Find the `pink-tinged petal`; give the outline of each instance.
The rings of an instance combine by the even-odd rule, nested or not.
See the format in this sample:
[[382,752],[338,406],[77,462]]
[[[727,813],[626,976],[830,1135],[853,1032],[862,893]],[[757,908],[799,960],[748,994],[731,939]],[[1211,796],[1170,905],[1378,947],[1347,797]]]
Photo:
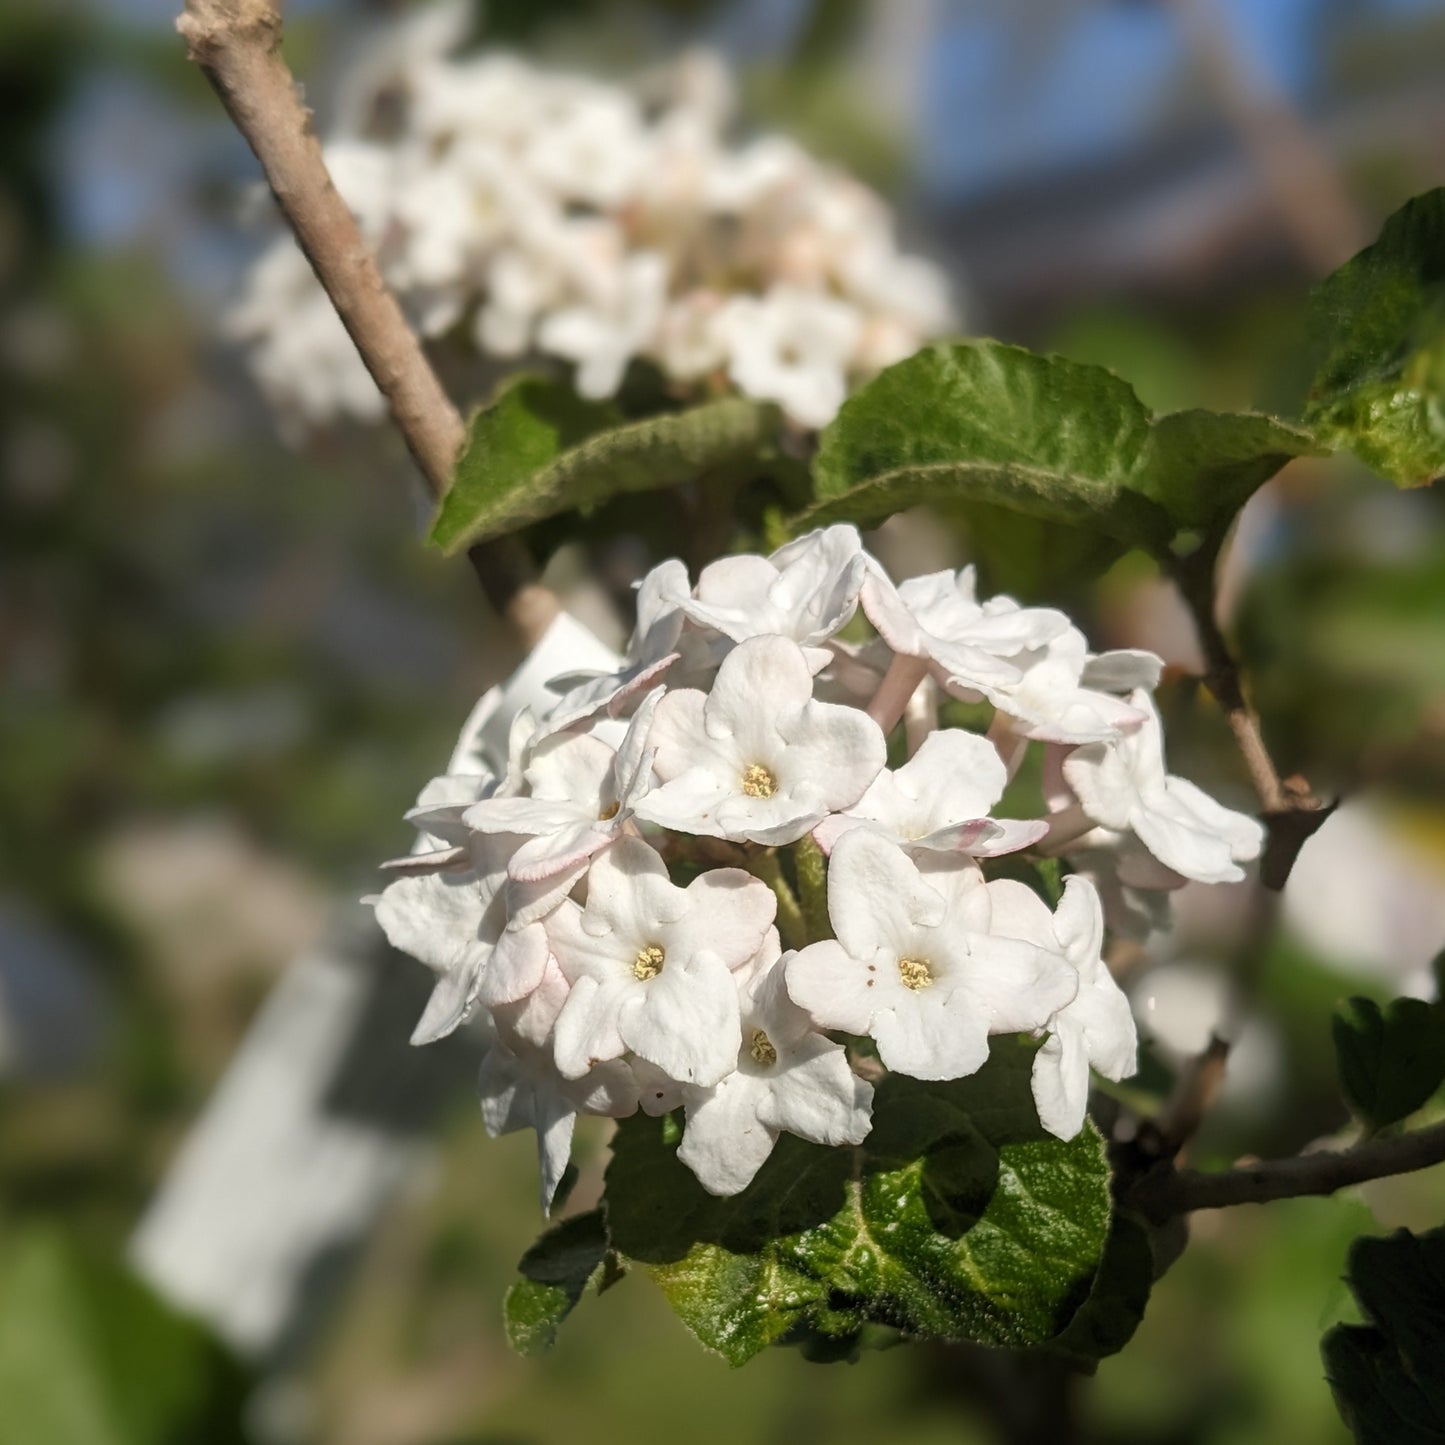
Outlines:
[[497,1035],[506,1046],[520,1056],[541,1057],[549,1074],[556,1072],[551,1057],[551,1036],[557,1018],[570,992],[570,985],[552,957],[546,960],[540,981],[532,991],[514,1003],[491,1005],[491,1016]]
[[669,957],[658,974],[639,990],[631,990],[618,1019],[620,1032],[625,1045],[681,1082],[710,1088],[734,1068],[741,1043],[739,1004],[735,984],[723,961],[706,952],[683,958]]
[[945,903],[940,893],[924,881],[913,861],[895,844],[866,828],[847,833],[834,847],[828,875],[828,913],[839,941],[854,958],[868,959],[880,945],[900,951],[918,927],[935,927],[944,917]]
[[693,880],[686,889],[687,913],[676,925],[670,925],[665,935],[669,948],[680,948],[690,954],[705,950],[718,957],[728,969],[743,968],[758,955],[776,915],[777,898],[769,887],[739,868],[712,869]]
[[988,1057],[987,1027],[984,1018],[972,1009],[933,1006],[919,998],[904,1006],[879,1013],[874,1020],[872,1033],[882,1061],[891,1071],[926,1080],[946,1080],[968,1076],[978,1070]]
[[1027,848],[1041,841],[1049,833],[1049,824],[1043,820],[978,819],[941,830],[917,841],[921,847],[958,851],[977,858],[997,858]]
[[416,876],[451,871],[469,871],[471,867],[471,855],[465,847],[455,847],[447,849],[410,855],[385,861],[379,867],[393,876]]
[[553,833],[532,838],[514,853],[508,865],[508,877],[521,884],[540,883],[567,873],[576,878],[579,867],[585,867],[589,859],[613,841],[614,835],[604,827],[593,822],[571,824]]
[[706,1191],[717,1196],[735,1196],[748,1186],[771,1154],[778,1132],[758,1119],[758,1082],[740,1074],[732,1074],[710,1090],[690,1089],[684,1136],[676,1155],[692,1171]]
[[824,819],[813,830],[813,838],[825,855],[830,855],[839,839],[846,833],[856,828],[869,825],[866,819],[847,813],[838,813]]
[[510,879],[506,886],[506,903],[510,925],[516,927],[543,921],[558,908],[588,871],[589,859],[583,859],[573,867],[536,882],[521,883]]
[[514,1003],[540,987],[550,956],[550,948],[546,934],[541,924],[532,924],[524,928],[504,931],[499,939],[481,984],[480,998],[490,1006]]
[[791,958],[785,968],[785,983],[790,998],[820,1026],[859,1035],[869,1033],[875,1012],[878,975],[874,964],[853,958],[837,940],[824,940],[805,947]]
[[652,781],[654,745],[651,737],[656,711],[665,693],[664,687],[656,687],[645,696],[631,720],[602,791],[602,801],[608,807],[616,806],[617,816],[629,815],[634,804],[648,791]]
[[1050,1133],[1063,1140],[1073,1139],[1082,1129],[1086,1117],[1089,1088],[1089,1065],[1079,1030],[1065,1024],[1047,1038],[1035,1056],[1032,1069],[1032,1091],[1041,1124]]
[[922,629],[892,583],[877,563],[870,566],[860,589],[860,600],[866,616],[893,652],[914,656],[927,656],[927,648]]
[[558,1070],[566,1078],[579,1079],[597,1064],[621,1057],[627,1048],[618,1030],[619,1013],[630,991],[618,982],[600,983],[596,978],[585,976],[575,980],[555,1025],[555,1059]]

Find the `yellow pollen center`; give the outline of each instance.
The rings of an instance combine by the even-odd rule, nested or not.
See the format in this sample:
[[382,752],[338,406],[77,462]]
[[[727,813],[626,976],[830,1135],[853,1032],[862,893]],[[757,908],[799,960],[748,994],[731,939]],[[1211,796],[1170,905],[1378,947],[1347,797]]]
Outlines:
[[751,1035],[749,1051],[755,1062],[765,1067],[770,1067],[777,1062],[777,1052],[765,1031],[761,1029],[754,1029]]
[[898,960],[898,969],[903,984],[911,990],[916,991],[931,986],[934,981],[929,964],[926,960],[909,957],[905,957]]
[[645,981],[655,977],[661,972],[665,961],[665,953],[661,945],[651,944],[638,951],[632,969],[635,978],[640,981]]
[[603,810],[599,815],[599,821],[609,821],[617,815],[620,810],[620,803],[614,801]]
[[746,768],[742,775],[741,786],[745,795],[757,798],[771,798],[774,794],[777,786],[775,778],[767,768],[759,764],[752,764]]

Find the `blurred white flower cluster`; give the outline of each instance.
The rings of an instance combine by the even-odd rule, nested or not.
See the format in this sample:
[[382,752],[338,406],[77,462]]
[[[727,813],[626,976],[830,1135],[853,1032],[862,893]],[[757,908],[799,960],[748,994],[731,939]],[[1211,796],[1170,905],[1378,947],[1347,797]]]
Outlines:
[[[423,335],[464,334],[490,357],[510,359],[541,352],[574,364],[577,389],[591,399],[613,396],[633,358],[647,359],[684,390],[730,384],[749,396],[777,402],[802,427],[822,427],[837,410],[850,383],[902,358],[953,324],[946,280],[933,264],[898,253],[890,210],[872,190],[775,135],[731,146],[725,136],[732,100],[720,60],[694,53],[632,91],[573,75],[549,73],[503,53],[452,58],[468,12],[448,5],[424,10],[387,52],[355,67],[340,134],[324,147],[332,174],[402,304]],[[249,344],[255,376],[282,414],[310,426],[344,413],[380,417],[383,402],[294,242],[286,235],[258,258],[228,329]],[[370,118],[379,96],[388,121],[383,138]]]
[[[546,1206],[566,1167],[575,1115],[685,1110],[680,1156],[710,1192],[731,1195],[748,1185],[783,1130],[826,1145],[858,1143],[869,1130],[872,1087],[851,1068],[842,1036],[871,1037],[883,1067],[926,1080],[958,1079],[984,1064],[992,1033],[1044,1034],[1032,1082],[1042,1125],[1066,1139],[1083,1126],[1091,1067],[1114,1080],[1133,1072],[1137,1038],[1128,1005],[1102,960],[1106,912],[1131,927],[1184,879],[1233,880],[1261,847],[1261,827],[1165,771],[1159,719],[1149,696],[1161,664],[1148,652],[1093,653],[1066,615],[999,597],[978,601],[971,568],[893,583],[850,525],[814,532],[769,556],[731,556],[705,567],[693,586],[681,561],[662,562],[639,585],[637,629],[622,659],[563,617],[514,679],[482,700],[445,775],[428,784],[410,817],[423,836],[375,904],[387,937],[440,975],[413,1041],[436,1040],[480,1010],[492,1040],[480,1078],[484,1119],[493,1135],[529,1125],[538,1132]],[[1073,864],[1056,907],[989,861],[1025,850],[1067,856]],[[1026,820],[991,817],[1031,744],[1045,753],[1047,808]],[[826,920],[808,918],[806,870],[827,855]],[[940,725],[943,697],[975,704],[988,733]]]

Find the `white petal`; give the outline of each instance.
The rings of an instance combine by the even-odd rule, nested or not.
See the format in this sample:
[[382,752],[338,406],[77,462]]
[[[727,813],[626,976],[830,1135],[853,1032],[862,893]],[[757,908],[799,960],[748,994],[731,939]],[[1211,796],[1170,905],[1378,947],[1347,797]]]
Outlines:
[[731,974],[720,958],[705,952],[689,958],[667,960],[660,973],[641,990],[630,995],[620,1017],[621,1037],[627,1046],[677,1080],[706,1087],[715,1084],[734,1068],[741,1040],[738,996]]

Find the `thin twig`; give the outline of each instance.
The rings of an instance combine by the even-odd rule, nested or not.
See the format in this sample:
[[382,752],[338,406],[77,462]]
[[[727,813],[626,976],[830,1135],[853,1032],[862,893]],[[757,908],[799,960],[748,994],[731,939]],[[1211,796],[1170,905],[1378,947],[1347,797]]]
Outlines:
[[[189,57],[201,68],[259,161],[281,210],[387,404],[435,499],[447,491],[465,436],[464,422],[442,387],[360,233],[354,217],[334,185],[291,74],[279,50],[283,24],[275,0],[188,0],[176,26],[187,43]],[[529,555],[518,539],[508,538],[473,549],[469,556],[490,601],[509,616],[529,644],[540,636],[557,611],[556,599],[537,584]]]
[[1143,1178],[1127,1192],[1124,1201],[1157,1221],[1197,1210],[1303,1196],[1327,1195],[1348,1186],[1420,1170],[1445,1162],[1445,1121],[1425,1128],[1388,1138],[1376,1138],[1339,1151],[1321,1151],[1243,1165],[1221,1172],[1160,1170]]
[[1261,805],[1268,836],[1260,864],[1260,879],[1265,888],[1278,892],[1283,890],[1302,847],[1333,811],[1315,798],[1303,777],[1293,776],[1282,779],[1264,740],[1258,716],[1248,702],[1238,666],[1215,616],[1215,575],[1225,533],[1219,531],[1186,558],[1167,557],[1167,564],[1193,617],[1205,660],[1205,683],[1223,709]]

